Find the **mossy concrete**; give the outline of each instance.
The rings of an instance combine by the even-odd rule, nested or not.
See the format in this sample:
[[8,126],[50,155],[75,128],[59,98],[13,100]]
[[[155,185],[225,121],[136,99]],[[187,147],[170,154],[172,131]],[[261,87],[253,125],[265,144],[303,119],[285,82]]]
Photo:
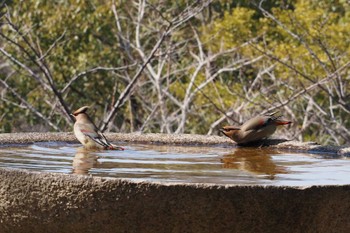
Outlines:
[[[135,182],[119,179],[39,172],[33,172],[22,170],[1,168],[0,173],[0,233],[40,232],[106,232],[198,232],[202,233],[211,232],[327,232],[350,232],[350,185],[292,187],[221,185],[172,184],[162,183]],[[58,141],[75,142],[73,135],[69,133],[60,134],[36,134],[0,135],[0,141],[4,146],[8,143],[31,143],[37,141]],[[181,138],[187,141],[189,145],[201,145],[207,136],[159,135],[161,139],[155,140],[155,135],[145,135],[154,139],[153,143],[178,143]],[[113,141],[147,142],[139,139],[145,136],[134,134],[123,135],[117,134],[106,135]],[[210,143],[214,145],[235,146],[229,141],[220,137],[214,137]],[[326,153],[338,153],[345,148],[336,148]],[[276,140],[271,143],[274,147],[288,142],[278,142]],[[312,143],[308,146],[315,148],[316,144]],[[286,143],[284,148],[290,147]]]

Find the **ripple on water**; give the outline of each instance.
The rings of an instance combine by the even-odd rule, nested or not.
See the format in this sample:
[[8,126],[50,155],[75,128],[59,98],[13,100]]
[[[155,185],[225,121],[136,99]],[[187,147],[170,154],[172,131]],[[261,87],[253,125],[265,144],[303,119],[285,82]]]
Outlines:
[[219,184],[258,185],[289,185],[293,186],[312,185],[350,184],[350,160],[346,158],[325,156],[321,155],[287,152],[273,149],[206,147],[137,144],[121,145],[127,148],[123,151],[87,151],[77,144],[55,143],[37,143],[29,146],[9,147],[0,147],[0,167],[9,168],[16,168],[48,172],[70,173],[106,177],[125,178],[139,181],[166,182],[204,183]]

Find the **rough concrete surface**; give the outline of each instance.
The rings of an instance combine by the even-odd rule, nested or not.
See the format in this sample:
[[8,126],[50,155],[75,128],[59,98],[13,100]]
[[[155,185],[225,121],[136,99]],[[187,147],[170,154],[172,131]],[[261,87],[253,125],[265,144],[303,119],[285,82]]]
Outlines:
[[131,182],[125,180],[57,174],[28,172],[28,171],[0,169],[0,232],[46,232],[187,232],[286,232],[350,232],[350,186],[335,186],[294,188],[289,187],[190,185],[186,184],[166,184]]
[[[62,174],[31,172],[23,170],[0,168],[0,233],[41,232],[149,232],[198,232],[202,233],[223,232],[322,232],[350,232],[350,185],[331,186],[289,187],[216,185],[177,184],[134,182],[126,180]],[[179,143],[183,139],[190,145],[200,145],[204,144],[235,146],[225,138],[194,135],[165,135],[107,134],[112,141],[122,141],[145,142],[152,139],[152,143]],[[0,144],[5,145],[9,143],[31,143],[37,141],[60,141],[75,142],[74,136],[68,132],[58,134],[0,134]],[[288,141],[279,143],[275,140],[269,142],[274,147],[304,150],[324,148],[313,143],[305,144],[300,147],[291,146]],[[335,148],[328,149],[326,153],[339,153],[346,148]]]

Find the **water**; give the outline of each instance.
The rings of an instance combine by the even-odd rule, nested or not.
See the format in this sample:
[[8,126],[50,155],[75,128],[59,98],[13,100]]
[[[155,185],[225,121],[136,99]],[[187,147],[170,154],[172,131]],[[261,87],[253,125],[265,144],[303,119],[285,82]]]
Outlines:
[[126,178],[132,180],[158,182],[175,182],[248,185],[288,185],[292,186],[315,185],[350,184],[350,160],[343,157],[334,157],[317,154],[308,154],[282,151],[269,149],[245,148],[203,147],[190,147],[133,144],[123,145],[126,151],[87,151],[77,144],[53,143],[39,143],[28,146],[12,147],[0,147],[0,167],[11,168],[16,168],[47,172],[68,173],[106,177]]

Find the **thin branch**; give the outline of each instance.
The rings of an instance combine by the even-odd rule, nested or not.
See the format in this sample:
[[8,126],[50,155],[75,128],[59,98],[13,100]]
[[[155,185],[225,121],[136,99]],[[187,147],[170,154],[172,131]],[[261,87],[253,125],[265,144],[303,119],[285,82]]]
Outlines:
[[42,78],[38,75],[31,69],[29,67],[22,63],[9,53],[5,50],[2,48],[0,48],[0,52],[8,58],[15,64],[19,66],[25,70],[33,77],[42,85],[44,89],[49,90],[49,86],[44,82]]
[[189,98],[191,98],[192,99],[198,91],[202,89],[211,82],[219,75],[222,73],[226,72],[230,72],[238,70],[243,67],[254,63],[262,59],[263,57],[264,56],[260,56],[248,61],[245,61],[238,65],[237,64],[233,64],[237,66],[231,67],[227,67],[219,69],[219,70],[204,82],[197,86],[197,87],[191,94]]
[[279,25],[280,27],[294,38],[298,40],[301,44],[303,44],[308,51],[311,55],[313,57],[319,62],[326,72],[328,70],[326,64],[320,60],[320,59],[316,54],[305,41],[303,38],[290,30],[281,22],[275,17],[267,11],[262,7],[262,2],[263,4],[264,0],[261,0],[259,6],[258,6],[260,11],[261,10],[265,16],[271,19]]
[[64,111],[64,116],[67,121],[74,122],[74,118],[70,114],[70,110],[68,107],[61,94],[57,89],[52,75],[50,70],[44,60],[40,60],[40,53],[36,50],[32,44],[27,38],[19,29],[18,27],[11,22],[10,18],[6,17],[7,22],[15,32],[19,34],[19,35],[25,43],[35,55],[37,57],[36,58],[30,55],[28,51],[27,51],[21,46],[17,43],[13,41],[10,40],[13,44],[17,46],[21,51],[25,53],[32,62],[37,65],[38,68],[43,72],[44,76],[48,82],[49,86],[51,90],[55,96],[59,101],[60,104]]
[[[183,10],[181,14],[177,16],[174,20],[172,20],[173,29],[174,29],[182,25],[188,21],[192,18],[199,13],[203,11],[203,9],[208,7],[213,1],[214,0],[206,0],[204,1],[195,1],[184,10]],[[199,3],[200,3],[199,5],[195,5]]]
[[159,108],[159,104],[157,105],[153,108],[151,112],[143,123],[141,127],[140,127],[138,131],[141,132],[143,132],[145,127],[146,127],[148,123],[151,119],[155,113],[158,108]]
[[350,66],[350,61],[348,62],[337,70],[323,79],[313,84],[306,88],[305,88],[294,95],[283,102],[275,106],[269,108],[263,111],[262,114],[273,111],[279,108],[288,104],[296,99],[300,96],[310,91],[320,85],[328,82],[337,77],[338,73]]
[[[296,73],[298,74],[305,79],[313,83],[319,83],[309,77],[308,75],[304,74],[304,73],[293,66],[284,61],[270,53],[267,52],[259,48],[252,43],[250,43],[251,46],[258,51],[264,55],[279,63],[288,68],[292,70]],[[332,94],[328,92],[325,87],[323,87],[320,83],[319,86],[323,91],[324,91],[332,95]]]
[[107,128],[109,123],[116,113],[119,107],[124,104],[125,100],[128,96],[131,90],[134,86],[137,80],[140,78],[143,71],[152,59],[153,59],[154,55],[158,49],[161,45],[163,41],[170,32],[171,24],[169,24],[155,46],[153,48],[150,54],[144,63],[135,75],[131,81],[120,95],[117,101],[111,110],[106,118],[103,122],[102,126],[100,128],[101,132],[104,132]]
[[100,71],[116,71],[126,69],[128,68],[136,65],[136,63],[130,65],[114,68],[116,67],[103,67],[99,66],[94,68],[89,69],[79,73],[70,79],[70,80],[60,92],[61,93],[65,93],[67,90],[72,84],[74,82],[81,77],[91,73],[94,73]]
[[207,135],[212,135],[213,132],[215,128],[219,125],[225,120],[229,119],[236,123],[236,124],[240,123],[240,122],[232,118],[232,114],[233,116],[234,114],[239,115],[238,113],[249,103],[245,102],[247,103],[243,103],[237,108],[234,109],[236,110],[229,111],[226,113],[221,117],[210,125],[209,130],[207,133]]
[[38,57],[38,61],[40,61],[46,58],[51,51],[55,48],[58,43],[65,35],[67,30],[65,29],[63,33],[62,32],[61,36],[58,37],[49,48],[39,59]]
[[0,78],[0,83],[16,97],[22,104],[26,106],[27,110],[28,109],[40,118],[55,130],[57,131],[61,131],[59,127],[53,123],[43,115],[28,102],[23,98],[12,88],[7,84],[8,83],[1,79]]
[[[172,21],[166,20],[168,22],[166,27],[160,38],[155,45],[147,58],[141,48],[140,37],[140,33],[141,21],[144,14],[145,4],[145,0],[140,0],[139,4],[138,15],[135,33],[136,47],[134,47],[139,53],[143,61],[143,64],[132,80],[124,90],[104,121],[100,128],[102,132],[106,130],[111,120],[112,120],[118,109],[125,101],[131,90],[141,75],[145,68],[150,72],[152,77],[157,77],[157,73],[153,71],[155,70],[150,66],[150,61],[154,58],[157,51],[165,39],[165,38],[169,36],[171,32],[175,30],[179,26],[185,23],[199,13],[206,7],[211,3],[211,0],[203,2],[198,3],[198,2],[193,3],[192,5],[188,7],[173,20]],[[116,21],[118,23],[118,16],[114,10]],[[163,94],[161,92],[157,94]]]

